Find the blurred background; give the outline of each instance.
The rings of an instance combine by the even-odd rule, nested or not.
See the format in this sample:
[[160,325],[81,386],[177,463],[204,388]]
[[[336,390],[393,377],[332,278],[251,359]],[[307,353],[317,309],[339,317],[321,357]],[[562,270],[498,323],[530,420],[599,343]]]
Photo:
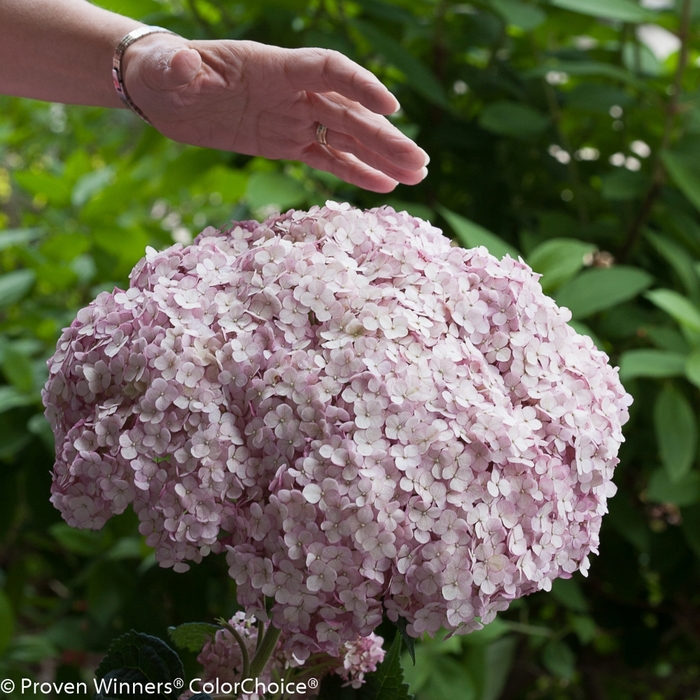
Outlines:
[[364,207],[390,204],[432,221],[464,246],[484,244],[496,255],[521,255],[542,277],[544,290],[572,310],[576,327],[608,353],[635,399],[616,477],[619,488],[603,526],[601,547],[587,579],[578,576],[516,603],[483,631],[465,637],[425,640],[418,645],[416,667],[405,658],[405,674],[418,700],[688,700],[700,698],[700,477],[697,442],[700,387],[700,0],[255,0],[103,0],[95,3],[193,38],[250,39],[289,47],[318,46],[337,49],[377,73],[404,106],[394,122],[431,154],[430,174],[422,184],[384,196],[363,192],[304,166],[186,147],[168,141],[126,111],[72,107],[0,97],[0,657],[0,677],[75,680],[88,676],[114,637],[132,628],[165,638],[168,625],[232,614],[235,595],[223,561],[211,558],[184,575],[158,568],[129,511],[98,532],[72,530],[48,503],[54,444],[38,397],[58,334],[102,290],[122,286],[146,247],[189,242],[202,228],[336,199]]

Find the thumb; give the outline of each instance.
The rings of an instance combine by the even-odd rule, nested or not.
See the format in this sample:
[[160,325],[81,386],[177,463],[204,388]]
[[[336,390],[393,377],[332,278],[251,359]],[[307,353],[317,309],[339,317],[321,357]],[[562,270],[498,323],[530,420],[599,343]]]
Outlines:
[[189,48],[183,48],[168,52],[161,64],[162,68],[161,76],[161,88],[168,90],[172,90],[186,86],[194,80],[198,73],[202,65],[202,60],[200,54],[195,49]]

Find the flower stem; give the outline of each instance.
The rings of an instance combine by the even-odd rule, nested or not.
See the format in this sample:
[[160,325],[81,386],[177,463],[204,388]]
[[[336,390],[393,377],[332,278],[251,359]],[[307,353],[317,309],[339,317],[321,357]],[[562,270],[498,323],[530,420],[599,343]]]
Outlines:
[[281,631],[275,627],[270,623],[265,632],[262,642],[259,646],[250,665],[249,673],[249,677],[254,678],[258,678],[264,669],[277,644]]

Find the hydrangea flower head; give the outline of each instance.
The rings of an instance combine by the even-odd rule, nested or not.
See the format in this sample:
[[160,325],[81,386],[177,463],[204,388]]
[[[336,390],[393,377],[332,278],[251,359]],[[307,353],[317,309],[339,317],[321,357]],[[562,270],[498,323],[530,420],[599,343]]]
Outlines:
[[269,615],[299,659],[322,650],[337,656],[344,644],[369,635],[386,614],[406,619],[411,636],[440,629],[468,632],[489,621],[515,598],[551,586],[552,579],[588,569],[588,554],[597,551],[600,522],[615,489],[611,481],[630,401],[606,355],[566,324],[571,314],[542,293],[536,274],[520,260],[494,258],[483,248],[457,249],[431,224],[385,207],[367,212],[331,202],[325,206],[237,224],[225,230],[205,229],[190,247],[174,246],[160,253],[150,249],[131,275],[129,289],[102,294],[62,333],[43,398],[58,442],[52,500],[72,526],[97,528],[131,503],[160,564],[181,570],[211,553],[224,553],[247,613],[266,617],[265,597],[275,599]]

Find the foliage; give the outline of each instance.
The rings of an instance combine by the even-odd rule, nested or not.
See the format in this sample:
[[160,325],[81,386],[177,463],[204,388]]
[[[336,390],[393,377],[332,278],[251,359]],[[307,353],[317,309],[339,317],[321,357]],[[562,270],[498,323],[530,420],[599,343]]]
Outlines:
[[[697,440],[700,376],[700,95],[697,70],[700,4],[686,0],[665,3],[630,0],[391,0],[265,0],[255,3],[209,0],[112,0],[99,3],[195,38],[247,38],[291,47],[315,45],[338,49],[377,72],[404,106],[395,121],[432,155],[431,173],[423,184],[384,196],[361,192],[303,166],[194,149],[169,142],[125,113],[1,99],[0,106],[0,369],[0,595],[0,676],[80,680],[92,673],[112,640],[132,628],[166,639],[167,626],[231,616],[235,592],[221,562],[211,558],[184,575],[158,569],[137,532],[133,514],[120,515],[99,532],[75,531],[63,524],[48,501],[52,446],[38,397],[58,333],[100,290],[121,284],[148,244],[161,248],[208,225],[338,198],[364,207],[388,203],[434,221],[465,245],[486,244],[497,255],[516,251],[540,273],[545,290],[573,310],[576,325],[608,352],[635,400],[616,478],[617,487],[589,577],[561,581],[550,591],[521,600],[484,630],[462,638],[425,640],[416,645],[416,666],[404,655],[404,673],[417,700],[533,700],[537,698],[696,699],[700,676],[700,477]],[[659,27],[678,36],[681,48],[663,57],[646,44]],[[183,650],[186,673],[197,669]]]

